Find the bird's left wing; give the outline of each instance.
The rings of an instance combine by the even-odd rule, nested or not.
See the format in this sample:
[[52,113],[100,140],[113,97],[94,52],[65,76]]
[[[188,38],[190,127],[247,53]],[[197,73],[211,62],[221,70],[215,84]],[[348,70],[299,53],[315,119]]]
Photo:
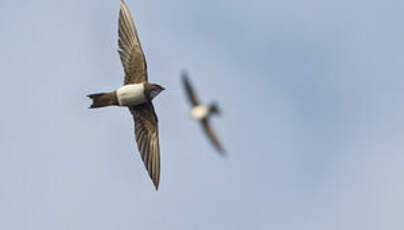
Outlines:
[[215,147],[219,152],[220,153],[224,155],[225,152],[218,139],[214,131],[209,123],[210,122],[206,119],[204,119],[201,121],[204,130],[206,134]]
[[184,72],[182,75],[182,79],[183,83],[187,96],[189,100],[193,106],[196,106],[200,104],[195,92],[192,86],[191,85],[190,80],[189,82],[188,74]]
[[147,66],[143,51],[138,37],[135,25],[128,8],[127,7],[123,0],[121,0],[121,6],[119,18],[119,40],[118,42],[119,46],[119,50],[118,50],[122,64],[124,68],[125,73],[125,77],[124,84],[130,84],[146,82],[147,80]]
[[150,103],[146,103],[136,106],[130,107],[130,110],[134,118],[135,124],[135,133],[137,145],[143,161],[148,173],[154,184],[157,190],[159,185],[160,171],[160,153],[158,131],[158,120],[152,104]]

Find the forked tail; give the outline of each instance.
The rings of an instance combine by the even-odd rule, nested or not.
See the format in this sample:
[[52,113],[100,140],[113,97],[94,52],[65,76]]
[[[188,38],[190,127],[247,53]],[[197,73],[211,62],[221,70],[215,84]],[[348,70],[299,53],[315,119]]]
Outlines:
[[93,100],[93,102],[91,106],[88,108],[96,108],[108,106],[113,105],[118,105],[118,102],[115,91],[110,93],[102,93],[92,94],[86,95]]

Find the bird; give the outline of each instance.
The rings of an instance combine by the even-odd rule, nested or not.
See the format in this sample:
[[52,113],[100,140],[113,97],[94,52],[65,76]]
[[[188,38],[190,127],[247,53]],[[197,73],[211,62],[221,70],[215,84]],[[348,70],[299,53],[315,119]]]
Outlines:
[[191,113],[190,114],[192,119],[199,121],[201,124],[205,133],[216,149],[221,155],[225,155],[225,151],[220,143],[215,133],[210,124],[210,119],[212,115],[220,115],[221,111],[216,103],[212,103],[209,105],[204,105],[200,103],[193,88],[191,84],[187,73],[183,71],[182,76],[182,82],[185,89],[186,95],[192,107]]
[[164,87],[154,83],[149,83],[148,78],[146,60],[138,36],[133,19],[127,6],[123,0],[120,3],[119,23],[118,36],[119,34],[118,44],[119,48],[118,51],[123,67],[125,75],[123,86],[112,92],[91,94],[87,95],[92,101],[90,109],[113,106],[127,107],[133,117],[135,125],[135,134],[137,146],[144,164],[153,183],[156,190],[158,190],[160,178],[160,151],[158,131],[158,118],[153,105],[152,100],[164,90]]

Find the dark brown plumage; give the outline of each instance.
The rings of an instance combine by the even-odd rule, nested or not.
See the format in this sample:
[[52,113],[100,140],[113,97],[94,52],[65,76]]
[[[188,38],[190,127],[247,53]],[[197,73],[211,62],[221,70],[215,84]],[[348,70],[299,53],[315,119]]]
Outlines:
[[225,151],[224,150],[219,141],[217,137],[208,120],[209,119],[204,119],[201,121],[202,125],[202,126],[206,134],[211,141],[215,147],[219,152],[219,153],[224,154]]
[[135,123],[135,133],[137,145],[142,159],[147,170],[149,174],[152,179],[157,190],[159,185],[160,171],[160,152],[159,145],[158,128],[157,124],[158,120],[153,107],[152,103],[146,103],[141,105],[131,107],[130,110],[133,116]]
[[[143,161],[148,172],[157,190],[159,185],[160,171],[160,155],[157,118],[153,105],[151,102],[128,108],[134,117],[135,125],[135,133],[137,145]],[[125,73],[124,85],[129,84],[147,82],[147,66],[143,51],[139,40],[133,20],[127,7],[123,0],[122,0],[119,18],[119,39],[118,43],[120,49],[118,50]]]
[[118,105],[118,100],[116,95],[116,91],[112,91],[114,92],[106,93],[99,93],[86,95],[94,101],[90,107],[91,108],[96,108],[108,106],[113,105]]
[[118,51],[122,64],[124,68],[125,74],[124,84],[138,83],[147,82],[147,66],[143,51],[137,33],[135,25],[132,18],[129,10],[123,0],[122,0],[119,18],[119,27],[118,31],[119,37],[118,44],[120,49]]
[[182,75],[183,84],[185,88],[186,93],[190,102],[193,106],[195,106],[199,105],[199,101],[194,90],[193,89],[189,80],[187,73],[184,72]]
[[133,20],[128,9],[123,0],[121,0],[119,18],[119,27],[118,31],[119,37],[118,43],[119,47],[118,51],[125,73],[124,85],[113,92],[92,94],[88,95],[94,102],[89,108],[96,108],[113,105],[128,107],[134,119],[135,125],[135,133],[137,146],[144,164],[153,183],[157,190],[159,186],[160,172],[160,150],[159,145],[157,117],[153,107],[152,100],[165,88],[157,84],[148,83],[146,60],[139,40]]

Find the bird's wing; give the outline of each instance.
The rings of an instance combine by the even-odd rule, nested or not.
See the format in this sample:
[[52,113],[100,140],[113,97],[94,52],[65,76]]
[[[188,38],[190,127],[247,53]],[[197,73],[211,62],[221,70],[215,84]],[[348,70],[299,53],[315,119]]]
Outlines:
[[139,105],[130,107],[130,110],[134,118],[135,124],[135,133],[137,145],[143,161],[148,173],[152,180],[157,190],[159,185],[160,171],[160,153],[158,131],[158,121],[157,116],[151,103],[146,103]]
[[215,147],[219,152],[219,153],[224,154],[225,152],[223,148],[219,142],[217,137],[216,137],[215,133],[212,128],[207,119],[203,119],[201,122],[204,130],[206,134]]
[[183,85],[184,85],[188,98],[193,106],[196,106],[200,104],[198,99],[193,88],[192,87],[188,77],[186,73],[183,73],[182,76]]
[[146,82],[147,80],[147,66],[143,51],[139,40],[133,20],[129,11],[123,0],[122,0],[119,18],[119,41],[118,39],[119,48],[118,50],[122,64],[124,68],[125,73],[125,77],[124,84],[130,84]]

